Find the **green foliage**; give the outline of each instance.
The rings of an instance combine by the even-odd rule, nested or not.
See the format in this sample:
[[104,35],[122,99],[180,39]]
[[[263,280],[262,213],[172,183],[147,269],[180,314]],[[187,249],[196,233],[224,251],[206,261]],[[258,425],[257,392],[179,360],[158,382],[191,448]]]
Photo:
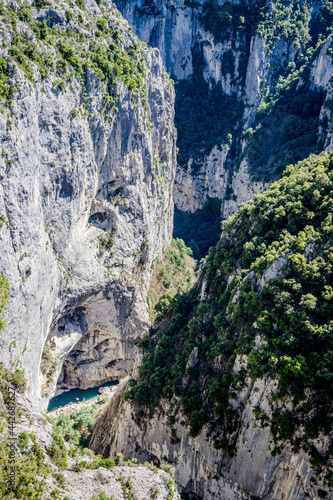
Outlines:
[[22,393],[24,393],[27,387],[27,382],[24,375],[24,371],[19,369],[17,369],[12,373],[8,374],[7,380],[11,383]]
[[47,452],[51,460],[51,462],[59,467],[67,467],[67,451],[62,436],[58,434],[55,429],[52,436],[52,442],[48,448]]
[[154,0],[143,0],[141,7],[135,6],[135,13],[140,16],[145,16],[147,17],[153,15],[151,16],[156,16],[160,14],[161,13],[156,6]]
[[97,496],[95,495],[90,499],[92,500],[114,500],[114,494],[111,494],[109,497],[104,491],[100,491]]
[[29,60],[37,64],[42,78],[46,78],[50,71],[53,71],[54,65],[53,57],[49,53],[40,51],[37,45],[29,41],[26,35],[20,34],[13,36],[8,54],[16,61],[18,65],[27,75],[30,80],[33,81],[33,70],[26,60]]
[[[311,90],[308,83],[299,86],[299,73],[295,72],[286,78],[282,78],[277,86],[276,97],[269,103],[270,113],[260,122],[254,122],[255,131],[251,136],[247,147],[242,157],[248,155],[251,172],[256,180],[263,178],[267,181],[281,176],[282,172],[288,164],[295,163],[305,158],[312,152],[319,152],[324,145],[318,142],[319,114],[325,98],[325,93],[317,90]],[[272,142],[272,132],[273,128],[276,131]]]
[[19,434],[19,438],[18,445],[21,452],[22,454],[25,449],[28,443],[28,434],[24,432],[22,432]]
[[[323,141],[327,131],[327,123],[323,123],[323,131],[319,141],[319,113],[325,98],[325,92],[314,90],[308,82],[309,68],[327,36],[332,32],[331,21],[333,14],[332,1],[325,0],[316,7],[312,3],[299,0],[278,0],[274,5],[264,0],[233,2],[220,2],[216,0],[206,0],[199,12],[199,21],[205,29],[213,34],[215,44],[228,41],[232,47],[223,54],[221,69],[222,76],[230,75],[232,84],[240,88],[244,88],[251,46],[254,35],[260,36],[264,42],[266,52],[273,52],[270,64],[269,78],[262,82],[261,94],[263,99],[258,112],[253,135],[245,151],[239,148],[239,132],[242,127],[243,102],[238,102],[235,95],[224,96],[219,85],[215,86],[214,81],[206,82],[201,78],[204,65],[201,47],[198,43],[193,54],[193,78],[176,83],[176,115],[175,120],[178,130],[179,164],[186,168],[189,158],[193,159],[192,174],[196,173],[203,161],[214,145],[228,144],[227,133],[232,135],[231,148],[228,158],[231,169],[237,169],[244,157],[248,157],[252,176],[255,181],[270,181],[279,177],[286,166],[306,158],[311,153],[319,153],[323,148]],[[278,61],[273,51],[282,40],[296,51],[295,62]],[[198,9],[199,5],[188,2],[188,6]],[[296,90],[300,77],[304,83]]]
[[170,292],[165,292],[160,298],[158,302],[155,307],[156,311],[163,315],[169,310],[170,310],[174,301],[174,296],[175,295]]
[[[9,297],[9,285],[8,281],[6,277],[0,274],[0,316],[6,308],[7,301]],[[5,328],[6,324],[6,323],[1,315],[0,318],[0,333]],[[0,59],[0,63],[1,65],[1,61]]]
[[[142,103],[147,106],[147,101],[146,90],[144,84],[145,73],[146,69],[144,57],[140,53],[140,49],[139,45],[133,44],[127,51],[118,44],[119,31],[115,29],[112,33],[113,40],[108,48],[93,41],[90,45],[88,54],[90,62],[102,72],[104,79],[109,79],[111,85],[115,84],[115,77],[122,81],[127,88],[132,91],[134,97],[140,96]],[[106,21],[99,18],[98,23],[104,31],[106,28]]]
[[9,481],[11,468],[13,465],[9,442],[1,443],[0,452],[0,497],[4,499],[17,498],[31,498],[38,499],[42,498],[42,493],[44,489],[44,481],[48,471],[42,461],[43,455],[40,447],[35,441],[29,455],[24,454],[15,457],[15,484],[14,488],[10,493],[7,487]]
[[6,100],[9,98],[10,94],[10,87],[7,83],[8,77],[9,79],[8,65],[6,60],[2,58],[0,58],[0,99],[4,99]]
[[68,22],[73,19],[74,15],[72,11],[68,10],[65,11],[66,18]]
[[202,14],[200,18],[201,23],[205,29],[213,34],[215,43],[222,42],[230,38],[231,35],[241,35],[246,33],[250,36],[254,34],[260,22],[264,21],[267,10],[267,5],[265,0],[256,0],[248,5],[245,1],[241,1],[239,5],[228,2],[223,3],[223,5],[219,4],[218,0],[209,0],[203,5]]
[[188,212],[182,212],[175,207],[174,218],[174,237],[182,237],[186,245],[192,249],[194,258],[198,260],[207,255],[209,248],[217,243],[220,236],[221,212],[221,200],[209,198],[208,199],[202,209],[199,209],[192,213]]
[[113,246],[115,242],[113,232],[108,232],[106,230],[104,235],[99,238],[99,250],[101,254],[105,254],[103,253],[107,250],[110,250]]
[[47,21],[45,20],[33,24],[32,27],[33,30],[37,38],[41,40],[46,40],[48,36],[49,32],[48,30]]
[[[156,408],[161,398],[169,400],[174,396],[180,399],[191,435],[196,436],[205,422],[209,425],[216,448],[233,448],[229,438],[237,427],[239,415],[237,408],[231,406],[230,401],[244,385],[246,377],[259,378],[264,376],[277,378],[279,382],[276,391],[270,397],[276,402],[271,422],[259,407],[254,411],[262,425],[270,425],[275,440],[287,440],[311,453],[316,464],[315,453],[308,443],[309,438],[314,439],[321,432],[328,433],[330,428],[330,415],[333,410],[333,223],[332,219],[333,197],[333,154],[322,153],[287,168],[283,178],[273,184],[269,190],[240,208],[237,213],[222,224],[222,237],[216,246],[210,249],[202,279],[206,284],[206,300],[198,302],[195,290],[187,296],[180,296],[173,307],[173,315],[162,331],[153,332],[137,380],[133,380],[127,397],[150,409]],[[236,373],[233,369],[236,354],[247,355],[248,364]],[[198,360],[189,365],[195,346],[198,350]],[[292,401],[293,411],[286,410],[285,401]],[[295,429],[303,429],[299,437],[295,438]],[[255,343],[255,338],[262,340],[259,349]],[[276,272],[270,274],[272,263]],[[215,369],[217,357],[219,369]],[[324,454],[321,461],[329,457]]]
[[5,403],[8,404],[10,401],[9,384],[15,385],[13,386],[22,393],[24,393],[27,387],[27,382],[25,378],[23,370],[17,369],[13,372],[6,369],[0,363],[0,390],[2,391]]
[[[226,41],[232,37],[245,37],[247,47],[251,37],[256,34],[260,35],[265,41],[266,49],[271,50],[276,42],[281,39],[289,42],[293,42],[297,48],[308,43],[311,38],[309,35],[308,25],[310,20],[310,9],[306,2],[302,2],[299,0],[279,0],[274,4],[274,8],[270,9],[268,3],[264,0],[256,0],[250,4],[244,1],[236,4],[227,1],[221,5],[217,0],[207,0],[203,7],[200,19],[201,23],[205,29],[213,34],[215,43]],[[325,31],[325,26],[321,27],[323,34]]]
[[193,62],[194,72],[192,76],[185,80],[181,80],[176,83],[175,122],[178,132],[177,146],[179,147],[178,162],[183,168],[187,168],[188,161],[193,158],[192,172],[196,172],[201,166],[205,156],[209,155],[216,144],[219,148],[224,144],[229,144],[229,137],[243,113],[244,105],[238,100],[236,95],[225,95],[220,84],[210,84],[204,80],[203,75],[204,60],[201,47],[197,53],[193,53]]
[[172,309],[175,302],[175,296],[179,293],[183,293],[189,290],[193,285],[195,280],[194,269],[196,262],[191,258],[192,252],[191,248],[187,247],[182,239],[177,238],[172,240],[171,246],[163,253],[162,261],[158,261],[155,266],[154,272],[150,283],[149,298],[148,304],[151,322],[155,321],[156,313],[158,313],[157,322],[168,310]]
[[332,34],[333,26],[333,5],[331,0],[322,0],[319,5],[319,9],[314,12],[311,19],[310,26],[310,33],[312,41],[312,45],[316,46],[317,42],[323,39]]
[[35,0],[34,3],[35,6],[39,9],[45,8],[50,5],[50,1],[48,0]]
[[82,447],[87,447],[89,443],[90,438],[95,422],[93,414],[99,408],[95,405],[73,412],[69,415],[60,415],[55,422],[57,430],[61,436],[62,436],[69,442],[75,445],[79,445]]
[[[66,73],[75,73],[81,84],[84,96],[86,98],[85,82],[89,70],[93,71],[99,79],[103,89],[104,102],[101,103],[101,111],[107,121],[111,120],[109,115],[111,111],[118,111],[115,105],[117,100],[115,83],[120,80],[132,93],[132,100],[137,108],[139,101],[146,109],[148,105],[145,81],[146,75],[145,46],[135,40],[128,46],[124,39],[129,40],[117,27],[110,29],[107,15],[94,21],[91,27],[94,37],[89,44],[87,35],[75,31],[68,25],[66,31],[56,30],[46,21],[35,21],[30,4],[22,4],[18,11],[18,17],[24,23],[35,33],[37,39],[54,46],[56,50],[56,67],[58,75],[64,78],[56,84],[60,90],[64,91],[66,87]],[[17,32],[15,14],[12,18],[13,34],[9,51],[10,58],[15,61],[28,77],[33,82],[34,76],[30,61],[37,65],[42,78],[47,78],[54,69],[54,55],[49,51],[45,51],[45,45],[32,43],[29,31]],[[0,98],[8,99],[10,90],[6,83],[8,79],[7,64],[3,68],[0,60]],[[50,3],[44,0],[35,0],[34,5],[38,8],[44,8]],[[69,24],[76,16],[72,10],[66,9],[66,18]],[[84,9],[84,0],[76,0],[80,9]],[[85,20],[80,12],[78,19],[81,24]],[[56,35],[57,44],[53,43]]]

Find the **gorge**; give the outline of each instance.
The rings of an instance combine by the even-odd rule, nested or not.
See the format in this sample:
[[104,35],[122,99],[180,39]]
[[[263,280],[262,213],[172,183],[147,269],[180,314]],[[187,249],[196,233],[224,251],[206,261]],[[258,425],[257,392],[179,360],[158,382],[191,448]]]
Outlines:
[[[2,498],[177,499],[333,499],[332,426],[332,324],[332,137],[333,9],[331,1],[201,0],[75,0],[3,0],[0,6],[0,125],[1,133],[0,180],[0,324],[1,416],[0,490]],[[111,399],[92,412],[84,410],[50,423],[46,412],[50,399],[71,390],[94,388],[119,380],[120,384]],[[8,418],[13,390],[16,396],[15,487],[9,488],[10,467]]]

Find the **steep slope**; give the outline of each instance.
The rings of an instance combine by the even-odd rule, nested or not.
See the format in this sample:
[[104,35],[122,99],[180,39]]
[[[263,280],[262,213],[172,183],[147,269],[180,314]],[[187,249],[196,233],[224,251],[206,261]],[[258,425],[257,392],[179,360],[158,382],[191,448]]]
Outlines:
[[150,45],[159,48],[166,67],[176,82],[176,114],[175,121],[178,131],[178,166],[175,185],[175,203],[180,210],[192,212],[203,207],[208,197],[222,200],[221,214],[225,218],[234,213],[239,203],[246,202],[280,176],[285,167],[306,157],[311,153],[331,148],[331,106],[332,44],[331,40],[332,4],[326,0],[301,2],[297,0],[281,0],[273,4],[265,0],[247,1],[202,0],[194,1],[137,0],[133,2],[117,0],[116,3],[139,37]]
[[[0,425],[1,433],[0,464],[0,495],[3,500],[30,498],[44,500],[54,499],[75,500],[136,500],[143,499],[170,500],[170,496],[176,499],[180,499],[174,481],[170,474],[172,467],[157,468],[147,463],[139,467],[134,460],[125,462],[120,453],[112,460],[103,460],[100,455],[96,455],[88,449],[83,450],[65,442],[45,416],[35,412],[19,392],[24,388],[4,370],[0,368]],[[19,410],[13,423],[15,408]]]
[[[0,12],[1,57],[0,62],[1,132],[0,185],[1,246],[0,273],[8,278],[10,294],[4,318],[7,325],[0,335],[1,362],[10,370],[23,369],[28,384],[27,393],[33,407],[45,408],[54,393],[74,387],[88,388],[127,375],[132,369],[138,340],[148,328],[147,296],[152,265],[171,240],[173,212],[172,191],[175,165],[174,92],[172,84],[164,71],[158,51],[141,44],[110,1],[99,5],[90,0],[73,4],[40,1],[34,3],[2,2]],[[52,370],[39,371],[45,343],[51,359]]]
[[148,456],[159,462],[166,460],[175,465],[177,481],[184,491],[205,499],[247,499],[251,498],[278,499],[333,498],[332,455],[333,374],[332,369],[332,321],[333,313],[332,230],[333,154],[322,153],[288,168],[281,180],[274,183],[269,190],[240,208],[236,214],[223,224],[221,240],[210,251],[193,292],[178,299],[145,343],[143,359],[125,395],[126,402],[121,402],[121,390],[95,428],[92,445],[107,456],[116,450],[143,459]]

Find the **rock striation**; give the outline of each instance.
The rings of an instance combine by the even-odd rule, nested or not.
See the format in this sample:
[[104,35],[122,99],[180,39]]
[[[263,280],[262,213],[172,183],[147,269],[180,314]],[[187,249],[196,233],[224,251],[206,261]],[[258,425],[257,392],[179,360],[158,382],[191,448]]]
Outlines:
[[[176,500],[181,499],[172,476],[172,468],[165,467],[160,469],[148,463],[139,466],[135,460],[125,461],[119,453],[115,461],[104,461],[100,459],[100,455],[94,455],[89,449],[84,452],[75,446],[71,446],[59,436],[55,437],[55,430],[50,421],[32,408],[25,398],[12,387],[11,390],[15,391],[15,407],[21,411],[15,422],[14,430],[10,429],[4,415],[8,420],[7,405],[2,394],[0,390],[1,426],[2,430],[0,459],[2,467],[0,473],[0,492],[2,498],[19,497],[26,497],[27,493],[36,494],[44,500],[56,497],[63,499],[78,500],[95,500],[99,498],[118,500],[124,500],[130,498],[134,500],[149,500],[153,498],[160,500],[169,500],[171,495]],[[5,489],[8,478],[8,455],[4,454],[12,432],[16,442],[11,448],[11,452],[15,454],[15,490],[11,492]]]
[[[117,452],[123,453],[126,459],[134,456],[139,462],[152,461],[157,465],[168,463],[175,467],[175,479],[183,498],[218,500],[250,500],[254,498],[262,498],[266,500],[319,498],[315,477],[307,454],[303,452],[296,453],[286,446],[278,457],[272,457],[273,444],[269,427],[261,428],[260,423],[253,413],[253,408],[258,405],[270,415],[270,411],[267,396],[276,387],[274,381],[264,379],[247,385],[242,392],[239,402],[242,406],[241,426],[236,434],[232,459],[212,446],[208,432],[205,428],[197,438],[191,438],[181,419],[177,419],[171,433],[169,417],[170,409],[162,405],[151,419],[138,416],[130,403],[122,402],[123,387],[118,388],[118,400],[116,395],[105,412],[97,422],[91,444],[92,448],[107,456],[113,456]],[[240,357],[235,361],[235,370],[239,372],[245,360]],[[332,493],[324,498],[333,499]],[[330,445],[328,437],[324,446]]]

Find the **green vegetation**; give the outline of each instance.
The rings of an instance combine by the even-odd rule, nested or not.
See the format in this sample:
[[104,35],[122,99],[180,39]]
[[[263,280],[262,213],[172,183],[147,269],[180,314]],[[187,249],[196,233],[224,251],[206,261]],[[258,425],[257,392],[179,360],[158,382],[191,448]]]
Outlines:
[[312,41],[312,45],[316,46],[317,42],[323,39],[332,34],[333,28],[333,5],[331,0],[322,0],[319,5],[319,9],[313,15],[310,24],[310,33]]
[[174,235],[176,238],[181,236],[184,240],[185,244],[191,248],[193,252],[193,256],[197,261],[206,256],[210,247],[216,244],[220,236],[221,212],[221,200],[217,199],[208,198],[202,209],[199,209],[192,213],[180,211],[175,206],[174,219]]
[[7,83],[7,82],[9,78],[8,65],[6,60],[2,58],[0,58],[0,99],[2,99],[6,100],[9,98],[10,94],[10,87]]
[[[36,437],[33,433],[20,432],[18,436],[17,445],[20,453],[13,453],[12,442],[6,438],[9,434],[9,417],[13,415],[13,408],[16,404],[13,398],[13,392],[9,390],[9,384],[13,384],[17,389],[23,392],[26,387],[26,383],[22,370],[17,370],[12,373],[5,369],[0,364],[0,388],[5,405],[5,409],[0,415],[0,434],[2,438],[0,442],[0,497],[5,500],[9,500],[15,498],[29,498],[40,499],[44,489],[44,482],[46,477],[49,473],[49,469],[43,462],[45,456],[41,447],[38,443]],[[9,483],[13,466],[15,466],[15,480],[12,491],[7,488]],[[19,424],[22,413],[20,409],[15,412],[16,424]]]
[[54,69],[54,61],[52,56],[49,52],[41,51],[35,43],[29,41],[29,37],[25,34],[14,34],[12,38],[9,54],[16,62],[20,68],[24,71],[30,80],[33,81],[33,70],[27,61],[31,61],[38,65],[39,72],[42,78],[46,78]]
[[5,500],[15,498],[29,498],[40,499],[44,490],[44,481],[50,470],[43,464],[44,454],[34,435],[30,434],[30,438],[33,444],[29,454],[24,454],[15,457],[15,483],[13,491],[9,491],[7,487],[9,481],[11,468],[13,461],[12,453],[8,441],[0,447],[0,497]]
[[0,390],[2,391],[5,402],[7,402],[9,396],[8,389],[8,384],[12,384],[18,390],[23,394],[27,388],[27,382],[24,375],[24,370],[17,369],[12,372],[5,368],[0,363]]
[[[175,120],[178,130],[179,164],[186,169],[189,159],[193,160],[191,173],[196,174],[203,162],[214,146],[231,145],[227,166],[236,170],[245,156],[249,158],[251,176],[256,181],[278,179],[286,165],[305,159],[310,153],[318,153],[324,148],[318,139],[320,109],[325,99],[325,92],[311,88],[308,76],[310,65],[332,30],[333,9],[331,0],[324,0],[317,6],[312,2],[303,2],[299,0],[279,0],[273,5],[265,0],[256,0],[250,4],[244,1],[238,3],[226,2],[222,4],[216,0],[207,0],[201,7],[195,2],[187,2],[188,7],[199,9],[199,20],[203,27],[214,36],[214,43],[230,41],[232,46],[223,54],[221,72],[224,77],[230,75],[232,83],[244,93],[245,80],[251,44],[255,35],[259,35],[264,41],[266,52],[271,53],[280,41],[285,42],[296,51],[295,62],[279,60],[272,54],[268,79],[262,82],[261,93],[262,103],[259,108],[256,121],[246,133],[249,140],[248,146],[244,152],[240,148],[240,132],[242,127],[243,103],[239,94],[224,95],[221,86],[212,80],[206,82],[203,78],[204,60],[202,54],[202,46],[198,43],[193,52],[193,77],[176,83],[176,115]],[[327,124],[323,123],[322,142],[327,130]],[[304,83],[296,90],[301,78]]]
[[311,14],[311,2],[303,2],[300,0],[278,0],[274,5],[274,9],[269,9],[267,2],[265,7],[261,6],[259,12],[258,22],[256,26],[256,33],[265,39],[266,50],[271,51],[278,40],[283,40],[293,44],[295,50],[306,47],[311,41],[309,33],[309,25]]
[[196,263],[192,257],[192,250],[186,246],[183,240],[178,238],[172,240],[172,244],[164,253],[161,261],[157,262],[151,279],[148,300],[151,321],[154,320],[157,314],[163,314],[168,309],[176,294],[187,292],[192,286],[195,281],[195,277],[194,270]]
[[232,140],[232,133],[243,113],[244,107],[243,103],[238,100],[236,95],[225,95],[220,84],[214,84],[210,85],[204,80],[203,75],[204,60],[201,47],[198,52],[193,54],[193,62],[194,74],[188,79],[176,82],[175,122],[178,132],[178,139],[177,144],[179,148],[178,163],[186,170],[189,159],[193,159],[192,172],[197,172],[206,156],[210,154],[214,146],[230,145]]
[[[296,71],[291,77],[287,78],[285,83],[278,88],[276,100],[272,100],[267,108],[272,110],[261,122],[255,122],[252,128],[245,133],[249,140],[244,153],[240,156],[239,161],[246,155],[249,160],[251,172],[255,180],[263,179],[267,182],[280,176],[287,165],[304,159],[311,153],[319,153],[323,148],[323,144],[318,142],[319,114],[325,98],[325,92],[311,90],[309,83],[298,87],[299,81],[299,75]],[[261,110],[266,109],[263,104]]]
[[9,285],[8,281],[6,277],[2,275],[0,275],[0,333],[5,328],[6,324],[6,323],[1,315],[6,308],[7,301],[9,297]]
[[108,495],[103,491],[101,492],[99,492],[97,496],[95,495],[90,499],[92,500],[114,500],[114,496],[112,493],[110,496]]
[[[42,79],[57,75],[60,79],[53,82],[61,91],[65,91],[71,77],[78,77],[82,88],[85,105],[89,108],[86,91],[86,85],[89,72],[93,71],[98,78],[103,90],[103,99],[100,109],[106,120],[110,121],[110,113],[118,111],[116,106],[117,98],[116,82],[121,82],[131,91],[132,101],[137,109],[139,102],[144,106],[146,114],[148,105],[145,81],[146,75],[145,44],[140,43],[129,31],[124,34],[119,28],[119,20],[112,22],[113,28],[109,27],[109,21],[115,19],[107,14],[97,19],[90,17],[89,13],[76,15],[72,10],[66,10],[66,16],[68,25],[66,30],[54,29],[46,20],[36,23],[29,5],[22,5],[17,12],[11,9],[2,8],[3,21],[10,21],[12,28],[12,34],[9,51],[10,62],[14,60],[32,82],[34,78],[34,70],[31,63],[36,64]],[[0,59],[0,99],[8,99],[10,95],[10,88],[7,83],[8,77],[7,61]],[[71,23],[76,23],[76,17],[80,24],[89,23],[89,30],[93,32],[96,37],[90,42],[85,34],[79,33],[72,28]],[[27,30],[17,31],[17,19],[26,24]],[[31,42],[30,29],[36,35],[37,43]],[[37,8],[44,8],[47,2],[35,2]],[[83,1],[79,0],[79,8],[84,9]]]
[[114,232],[106,231],[105,232],[99,239],[99,250],[100,254],[104,254],[104,253],[112,248],[115,242],[114,237]]
[[84,448],[88,446],[93,428],[95,423],[95,416],[99,409],[98,405],[93,405],[73,412],[69,415],[60,415],[55,421],[56,428],[59,434],[67,441],[75,445],[78,445]]
[[7,381],[12,384],[22,393],[24,393],[27,387],[27,382],[24,375],[24,370],[17,369],[12,373],[8,372],[7,377]]
[[217,0],[208,0],[203,6],[200,21],[206,31],[211,32],[214,36],[214,43],[222,42],[228,39],[232,36],[242,35],[246,34],[250,36],[254,34],[260,22],[263,22],[268,9],[266,0],[256,0],[248,5],[244,0],[238,4],[227,2],[220,6]]
[[47,452],[50,458],[51,462],[55,465],[59,467],[67,467],[67,452],[65,444],[63,439],[61,435],[57,433],[55,428],[52,437],[52,442],[48,448]]
[[53,378],[56,371],[57,363],[52,354],[49,347],[46,344],[43,349],[43,350],[40,369],[45,378],[45,381],[42,388],[42,393],[44,393],[47,387],[51,382]]
[[[299,0],[280,0],[275,3],[273,9],[269,9],[269,3],[265,0],[256,0],[250,4],[243,1],[237,4],[226,2],[220,5],[217,0],[207,0],[202,9],[200,20],[204,28],[213,34],[215,43],[222,42],[231,38],[244,37],[248,47],[251,37],[257,34],[264,38],[267,50],[271,50],[276,42],[281,39],[294,43],[296,49],[310,41],[308,25],[310,20],[310,9],[308,4]],[[325,27],[322,26],[323,32]]]
[[[208,423],[209,434],[216,448],[224,448],[232,454],[233,442],[231,436],[238,426],[241,407],[233,401],[244,386],[247,375],[254,380],[264,377],[278,378],[277,388],[271,395],[272,417],[268,417],[260,409],[254,409],[261,425],[270,425],[275,443],[279,440],[289,440],[297,451],[300,447],[311,453],[313,466],[323,473],[322,464],[330,458],[330,450],[319,455],[310,441],[322,432],[327,435],[331,427],[330,418],[333,408],[333,339],[332,335],[333,301],[333,226],[332,219],[333,197],[333,154],[322,153],[287,168],[283,178],[273,184],[269,190],[240,208],[237,213],[222,224],[222,239],[210,250],[202,279],[206,283],[205,300],[199,301],[197,287],[191,293],[179,297],[172,305],[171,318],[164,328],[153,331],[145,346],[146,353],[139,371],[139,379],[131,381],[131,390],[125,395],[152,414],[162,398],[170,402],[170,424],[181,407],[185,423],[190,426],[190,435],[197,436],[204,423]],[[234,363],[237,355],[247,355],[247,365],[235,372]],[[265,273],[273,263],[280,263],[278,270],[267,278]],[[287,409],[286,402],[292,403],[292,411]],[[198,357],[195,362],[194,349],[198,348]],[[260,339],[260,347],[256,347],[255,338]]]
[[135,6],[135,13],[140,16],[145,16],[147,17],[151,15],[156,16],[160,14],[161,13],[157,8],[155,4],[154,0],[144,0],[141,7]]

